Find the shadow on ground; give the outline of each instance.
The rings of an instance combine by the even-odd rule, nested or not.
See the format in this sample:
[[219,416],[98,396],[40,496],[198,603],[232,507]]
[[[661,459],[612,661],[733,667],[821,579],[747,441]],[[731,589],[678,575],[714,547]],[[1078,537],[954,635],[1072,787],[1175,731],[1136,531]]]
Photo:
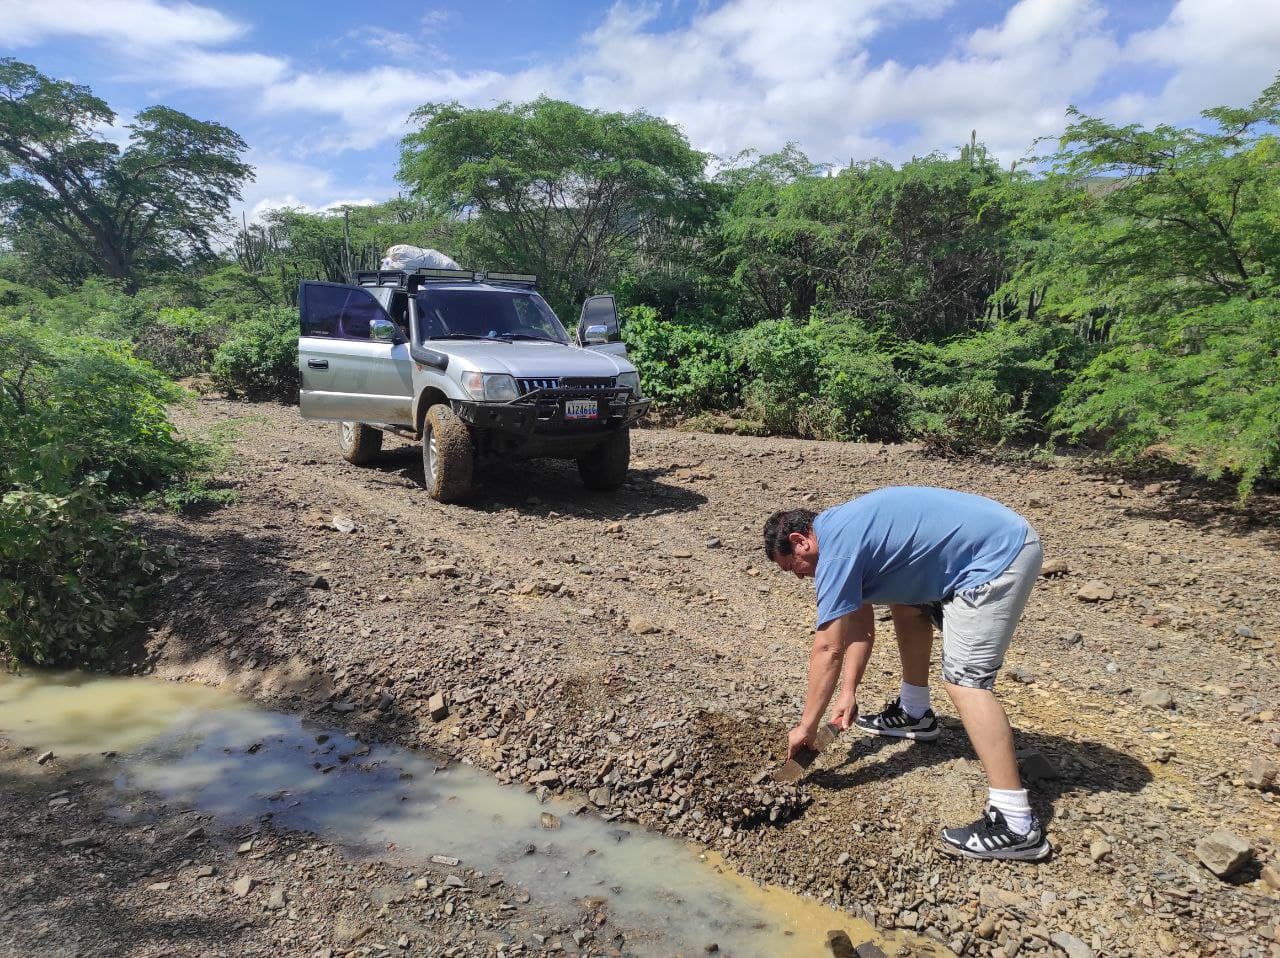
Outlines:
[[[1025,787],[1029,790],[1034,808],[1045,823],[1052,821],[1054,804],[1066,793],[1118,792],[1139,793],[1154,778],[1145,764],[1122,751],[1096,741],[1077,741],[1050,734],[1015,730],[1015,742]],[[885,752],[887,747],[901,745],[902,739],[856,735],[846,743],[843,738],[832,748],[848,752],[839,765],[816,772],[809,777],[810,784],[835,791],[884,782],[919,769],[933,767],[959,759],[974,762],[978,759],[962,728],[946,728],[936,742],[913,743],[908,747]]]
[[[532,459],[485,464],[477,468],[475,492],[466,505],[477,511],[514,510],[528,516],[546,517],[551,513],[588,519],[613,520],[644,515],[656,515],[697,510],[707,502],[707,497],[685,485],[663,480],[676,470],[665,468],[632,469],[622,488],[615,491],[595,491],[584,488],[573,461],[546,459]],[[402,445],[385,450],[372,468],[375,473],[394,474],[420,488],[423,480],[423,466],[418,446]]]
[[[0,885],[5,888],[0,917],[0,951],[5,954],[119,956],[123,942],[140,952],[150,947],[175,955],[200,955],[216,944],[228,945],[239,937],[233,921],[192,916],[161,917],[147,914],[129,900],[153,869],[174,870],[192,851],[190,844],[150,843],[115,835],[118,825],[85,820],[90,809],[75,807],[58,815],[56,823],[36,822],[20,812],[39,806],[57,787],[72,788],[78,798],[94,786],[110,790],[110,782],[88,783],[84,768],[33,781],[4,768],[0,770]],[[92,845],[64,846],[63,841],[82,834],[95,836]]]

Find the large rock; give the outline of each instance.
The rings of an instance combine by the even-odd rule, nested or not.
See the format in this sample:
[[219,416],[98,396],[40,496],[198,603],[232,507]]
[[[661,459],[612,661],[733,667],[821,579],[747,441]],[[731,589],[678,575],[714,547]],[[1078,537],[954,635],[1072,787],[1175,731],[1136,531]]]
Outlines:
[[1115,598],[1115,588],[1098,580],[1089,580],[1077,593],[1077,598],[1086,602],[1110,601]]
[[1070,958],[1094,958],[1094,951],[1080,939],[1066,932],[1056,932],[1049,938],[1052,944],[1066,954]]
[[1070,572],[1070,565],[1065,559],[1057,558],[1045,560],[1042,564],[1041,571],[1041,576],[1048,577],[1063,576]]
[[1275,763],[1261,755],[1255,755],[1249,763],[1244,776],[1244,784],[1250,788],[1269,791],[1277,789],[1277,782],[1280,777]]
[[1198,841],[1195,846],[1195,853],[1198,859],[1212,872],[1220,878],[1226,878],[1236,873],[1250,861],[1253,853],[1250,845],[1233,833],[1223,830],[1218,830]]
[[1170,692],[1163,689],[1154,689],[1143,692],[1139,697],[1139,700],[1142,705],[1150,708],[1159,709],[1169,709],[1173,707],[1174,701]]

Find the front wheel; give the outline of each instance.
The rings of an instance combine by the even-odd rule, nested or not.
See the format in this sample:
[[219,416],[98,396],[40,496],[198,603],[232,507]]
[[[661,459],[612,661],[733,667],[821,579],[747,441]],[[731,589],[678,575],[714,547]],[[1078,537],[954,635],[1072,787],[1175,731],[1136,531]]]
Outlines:
[[469,496],[472,486],[475,459],[473,439],[469,427],[456,416],[447,404],[437,404],[430,407],[425,418],[422,441],[424,473],[424,485],[430,496],[437,501],[448,503],[460,502]]
[[373,462],[381,451],[383,439],[381,430],[356,422],[343,421],[339,425],[339,445],[342,456],[349,462],[358,465],[363,465]]
[[629,427],[623,427],[609,436],[606,441],[589,452],[577,458],[578,469],[584,485],[589,489],[611,491],[620,487],[626,478],[629,466],[630,445],[629,440]]

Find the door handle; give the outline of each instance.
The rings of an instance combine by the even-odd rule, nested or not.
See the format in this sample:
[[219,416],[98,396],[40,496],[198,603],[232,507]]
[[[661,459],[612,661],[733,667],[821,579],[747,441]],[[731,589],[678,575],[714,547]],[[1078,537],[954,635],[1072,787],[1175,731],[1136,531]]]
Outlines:
[[318,369],[326,369],[330,366],[327,360],[310,359],[306,362],[309,368]]

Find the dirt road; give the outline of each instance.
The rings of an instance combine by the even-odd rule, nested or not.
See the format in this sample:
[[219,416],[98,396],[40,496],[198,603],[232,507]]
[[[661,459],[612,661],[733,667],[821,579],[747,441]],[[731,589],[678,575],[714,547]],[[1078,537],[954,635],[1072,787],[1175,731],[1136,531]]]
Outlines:
[[[1244,513],[1185,481],[1124,482],[1063,461],[1051,467],[931,460],[912,448],[641,430],[633,435],[633,477],[619,494],[584,493],[570,464],[532,462],[490,474],[469,506],[439,506],[421,490],[417,447],[396,445],[375,468],[354,468],[338,458],[334,426],[301,423],[294,408],[205,401],[178,416],[187,432],[230,436],[236,457],[225,472],[240,501],[199,516],[146,518],[153,540],[173,546],[182,566],[157,597],[149,642],[161,674],[232,683],[264,699],[388,740],[433,746],[528,787],[576,795],[597,814],[641,822],[708,846],[752,879],[793,888],[887,928],[915,929],[962,953],[1008,957],[1025,952],[1122,955],[1213,954],[1280,956],[1280,894],[1267,884],[1280,868],[1280,797],[1250,783],[1280,759],[1280,539],[1275,498],[1258,497]],[[801,700],[813,614],[812,588],[769,567],[759,545],[762,519],[788,504],[822,508],[886,484],[937,484],[992,496],[1028,516],[1042,536],[1050,569],[1033,595],[999,686],[1055,857],[1041,866],[959,862],[938,851],[938,828],[971,820],[986,797],[980,768],[940,689],[933,700],[946,725],[941,741],[927,746],[845,736],[801,786],[752,786],[753,775],[780,752]],[[1224,881],[1197,861],[1196,841],[1223,828],[1252,845],[1253,861]],[[886,621],[860,703],[870,710],[897,693],[896,655]],[[442,691],[451,715],[433,722],[428,700]]]

